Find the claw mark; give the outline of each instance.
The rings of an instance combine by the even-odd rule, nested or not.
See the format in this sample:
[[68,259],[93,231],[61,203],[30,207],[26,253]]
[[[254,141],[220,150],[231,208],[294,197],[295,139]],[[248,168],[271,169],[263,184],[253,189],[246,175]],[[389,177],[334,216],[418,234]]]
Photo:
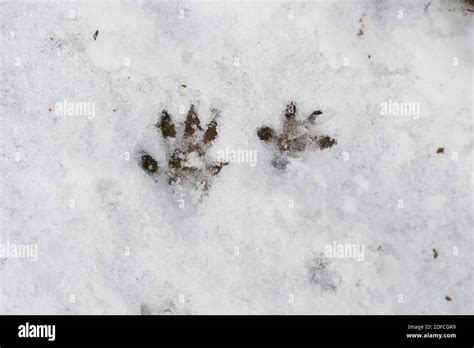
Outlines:
[[195,131],[202,131],[199,118],[195,110],[195,106],[191,105],[190,109],[188,112],[185,124],[184,134],[184,138],[187,139],[194,135]]
[[165,109],[162,112],[162,116],[160,121],[159,128],[161,129],[163,137],[166,138],[170,137],[174,137],[176,136],[176,132],[175,127],[172,121],[170,116]]
[[364,21],[365,15],[364,13],[360,18],[359,21],[360,25],[359,32],[358,31],[357,35],[359,38],[359,39],[363,38],[364,34],[365,25]]

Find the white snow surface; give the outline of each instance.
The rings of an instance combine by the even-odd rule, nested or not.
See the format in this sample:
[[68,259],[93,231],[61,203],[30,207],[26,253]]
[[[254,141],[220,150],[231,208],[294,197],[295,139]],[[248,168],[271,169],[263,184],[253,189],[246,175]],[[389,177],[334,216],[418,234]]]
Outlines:
[[[39,259],[0,257],[0,314],[162,314],[473,314],[473,287],[472,65],[473,7],[464,1],[158,1],[1,1],[0,134],[0,244],[37,244]],[[243,163],[230,163],[212,181],[209,191],[200,195],[183,186],[170,186],[163,174],[153,178],[138,165],[141,150],[152,154],[160,165],[166,161],[166,147],[155,125],[163,108],[177,121],[183,121],[190,104],[195,104],[203,123],[210,122],[213,107],[220,111],[217,139],[209,151],[211,158],[227,148],[257,151],[256,167]],[[315,110],[324,112],[317,118],[317,132],[337,139],[337,144],[325,150],[309,149],[291,160],[285,170],[271,166],[277,149],[259,140],[255,131],[264,124],[281,130],[285,106],[294,100],[301,120]],[[325,257],[325,246],[335,243],[364,245],[364,259]],[[420,115],[381,115],[381,104],[388,101],[420,103]],[[64,102],[94,103],[95,117],[56,114],[55,105]]]

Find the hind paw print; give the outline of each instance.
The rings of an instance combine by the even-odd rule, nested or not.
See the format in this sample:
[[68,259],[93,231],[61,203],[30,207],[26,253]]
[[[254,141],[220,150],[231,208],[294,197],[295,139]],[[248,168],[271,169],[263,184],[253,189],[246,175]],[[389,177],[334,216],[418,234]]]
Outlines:
[[[213,114],[213,118],[209,124],[203,129],[194,105],[190,106],[184,125],[180,123],[180,127],[175,126],[171,116],[166,110],[162,111],[160,120],[156,125],[160,130],[166,144],[167,160],[167,167],[165,171],[169,179],[169,184],[190,182],[194,187],[206,190],[209,188],[210,179],[221,171],[222,167],[228,164],[227,162],[214,161],[208,156],[207,151],[217,137],[217,119],[220,113],[215,109],[211,110]],[[147,153],[143,153],[141,159],[141,166],[149,175],[161,171],[155,159]]]
[[318,136],[312,134],[312,128],[314,128],[316,119],[323,113],[318,110],[313,112],[303,121],[297,120],[296,115],[297,115],[295,103],[291,102],[286,108],[283,126],[283,131],[278,135],[275,130],[267,126],[260,127],[257,132],[258,137],[264,142],[274,144],[279,151],[281,153],[275,157],[273,161],[274,166],[281,169],[285,168],[288,162],[287,156],[296,157],[297,154],[304,151],[308,147],[315,145],[321,149],[329,148],[338,143],[336,140],[328,136]]

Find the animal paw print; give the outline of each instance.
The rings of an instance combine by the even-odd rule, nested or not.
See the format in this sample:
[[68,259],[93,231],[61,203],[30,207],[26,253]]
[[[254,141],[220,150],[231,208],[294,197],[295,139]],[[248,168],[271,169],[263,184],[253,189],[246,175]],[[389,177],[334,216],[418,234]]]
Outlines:
[[[222,167],[229,163],[214,161],[207,155],[207,151],[217,137],[217,118],[219,114],[218,110],[212,108],[213,118],[204,131],[194,105],[191,105],[184,123],[181,127],[176,127],[169,113],[165,110],[162,111],[160,120],[156,125],[160,130],[166,144],[167,154],[167,167],[165,171],[169,179],[169,184],[189,182],[196,188],[207,190],[209,186],[210,179],[221,171]],[[154,174],[160,170],[157,161],[147,153],[143,153],[141,159],[141,166],[148,174]]]
[[326,291],[336,291],[338,283],[340,283],[341,279],[339,274],[331,270],[329,262],[324,256],[320,256],[313,259],[309,262],[306,265],[308,272],[309,280],[311,285],[317,285],[321,290]]
[[294,102],[290,102],[286,108],[285,116],[282,133],[278,134],[271,128],[267,126],[260,127],[257,132],[258,137],[264,142],[274,144],[281,153],[273,159],[273,165],[278,168],[284,169],[288,163],[287,156],[296,157],[298,153],[302,152],[308,147],[316,145],[321,149],[329,148],[338,143],[337,141],[328,136],[317,136],[312,134],[312,129],[318,116],[323,113],[318,110],[313,112],[303,121],[297,120],[296,115],[296,106]]

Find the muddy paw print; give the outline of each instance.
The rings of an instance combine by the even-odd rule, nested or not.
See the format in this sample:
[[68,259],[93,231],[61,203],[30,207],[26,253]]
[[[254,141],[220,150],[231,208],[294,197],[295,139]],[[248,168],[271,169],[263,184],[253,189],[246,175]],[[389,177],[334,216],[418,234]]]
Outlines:
[[[156,125],[160,130],[166,144],[167,160],[167,167],[164,171],[168,177],[170,184],[187,182],[192,184],[196,188],[207,190],[209,186],[210,179],[221,171],[222,167],[229,163],[214,161],[207,155],[207,151],[217,136],[217,119],[219,112],[215,109],[211,110],[213,114],[213,118],[204,131],[194,105],[190,106],[184,125],[176,126],[166,109],[162,111],[160,120]],[[141,165],[144,170],[150,174],[154,174],[160,171],[157,161],[147,153],[143,153],[141,157]]]
[[287,105],[283,127],[283,130],[279,135],[271,128],[267,126],[260,127],[257,132],[258,137],[264,142],[274,144],[280,153],[274,158],[273,163],[275,167],[283,169],[288,163],[287,156],[296,157],[298,153],[302,152],[307,148],[315,145],[321,149],[329,148],[336,144],[336,140],[326,136],[321,136],[313,135],[312,129],[314,129],[316,118],[323,113],[318,110],[310,114],[305,120],[301,121],[296,119],[296,104],[292,102]]

